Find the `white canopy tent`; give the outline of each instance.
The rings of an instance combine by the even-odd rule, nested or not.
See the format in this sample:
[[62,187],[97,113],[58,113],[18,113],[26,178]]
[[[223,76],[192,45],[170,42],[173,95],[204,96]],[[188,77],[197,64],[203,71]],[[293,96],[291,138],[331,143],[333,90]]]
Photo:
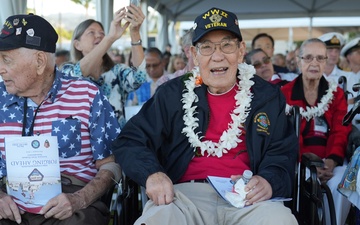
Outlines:
[[[351,17],[360,16],[360,0],[276,0],[272,1],[264,0],[253,0],[249,1],[243,0],[155,0],[141,0],[143,12],[148,13],[148,6],[150,6],[160,13],[160,18],[158,21],[158,34],[156,40],[156,46],[164,50],[167,43],[175,44],[174,29],[175,22],[182,21],[193,21],[198,14],[212,7],[217,7],[234,12],[238,16],[239,20],[279,18],[309,18],[309,24],[304,28],[278,29],[264,28],[268,30],[261,30],[258,28],[243,30],[244,36],[249,36],[259,32],[267,32],[273,35],[277,33],[281,35],[301,34],[307,37],[318,36],[319,31],[313,27],[313,19],[320,17]],[[109,25],[113,17],[113,4],[114,0],[95,0],[96,6],[96,19],[102,22],[106,31],[108,31]],[[1,25],[7,17],[14,14],[25,13],[26,11],[27,0],[2,0],[2,4],[0,11]],[[148,37],[148,23],[146,19],[142,26],[141,37]],[[360,18],[356,25],[351,28],[352,30],[359,31],[360,23]],[[147,39],[143,38],[144,46],[148,46]],[[330,26],[329,30],[334,31],[334,27]],[[289,35],[287,39],[293,39]],[[240,26],[242,30],[242,24]]]
[[[243,0],[199,0],[195,1],[183,0],[147,0],[147,4],[160,12],[161,15],[166,15],[169,21],[192,21],[202,12],[212,7],[217,7],[234,12],[237,16],[239,20],[262,19],[281,18],[309,18],[309,22],[306,27],[292,28],[292,24],[288,23],[288,28],[268,28],[262,29],[258,28],[242,30],[245,37],[254,37],[257,33],[266,32],[274,36],[286,36],[289,41],[295,39],[290,35],[295,35],[303,40],[310,37],[316,37],[325,32],[336,31],[341,32],[341,30],[335,30],[335,26],[328,25],[329,29],[322,28],[322,30],[313,27],[313,19],[319,17],[356,17],[360,16],[360,0],[276,0],[272,1],[262,0],[253,0],[249,1]],[[360,19],[357,19],[357,27],[349,28],[354,31],[360,31]],[[166,29],[169,27],[164,24],[161,29]],[[166,40],[162,41],[166,44]],[[242,28],[242,23],[239,27]]]

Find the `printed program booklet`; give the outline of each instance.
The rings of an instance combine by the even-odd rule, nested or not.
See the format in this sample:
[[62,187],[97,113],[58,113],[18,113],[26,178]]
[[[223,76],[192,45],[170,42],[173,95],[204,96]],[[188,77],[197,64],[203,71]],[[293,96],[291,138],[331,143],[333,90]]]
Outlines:
[[6,186],[7,188],[7,193],[12,196],[19,208],[25,211],[33,213],[38,213],[45,204],[52,198],[61,193],[61,183],[60,168],[57,137],[53,136],[30,136],[28,137],[5,137],[5,143],[7,178]]
[[[215,190],[221,198],[222,198],[230,204],[231,204],[229,200],[225,197],[227,192],[232,192],[233,183],[229,177],[228,177],[209,176],[208,175],[207,179],[211,185]],[[275,197],[275,198],[270,199],[267,201],[289,201],[292,199],[290,198]]]

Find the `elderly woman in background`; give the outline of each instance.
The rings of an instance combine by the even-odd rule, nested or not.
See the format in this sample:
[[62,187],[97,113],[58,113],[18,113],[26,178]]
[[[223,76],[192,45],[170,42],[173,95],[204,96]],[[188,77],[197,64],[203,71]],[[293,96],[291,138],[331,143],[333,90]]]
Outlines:
[[[344,225],[348,213],[351,205],[349,201],[337,191],[337,187],[346,168],[344,161],[347,143],[347,138],[351,128],[342,125],[342,120],[347,111],[347,105],[343,90],[337,86],[337,83],[329,83],[323,76],[327,58],[326,46],[321,40],[313,38],[305,41],[299,49],[298,64],[302,72],[295,80],[282,87],[282,90],[286,98],[287,104],[291,106],[296,105],[300,107],[300,112],[302,116],[300,130],[300,155],[306,152],[312,152],[324,160],[324,168],[317,168],[318,173],[318,177],[322,183],[326,183],[332,192],[334,199],[337,223],[339,225]],[[326,205],[326,224],[330,224],[330,216]]]
[[271,59],[267,54],[265,51],[260,48],[256,48],[258,49],[251,50],[246,56],[246,63],[254,66],[256,70],[256,74],[271,83],[276,84],[282,86],[290,81],[291,81],[297,76],[294,74],[285,74],[287,73],[279,74],[274,72],[274,68]]
[[[82,76],[90,79],[99,85],[104,92],[113,107],[121,127],[125,125],[125,119],[123,109],[128,94],[141,86],[146,80],[146,75],[144,54],[140,34],[140,27],[145,17],[140,8],[134,5],[132,5],[122,8],[115,13],[113,21],[111,23],[109,33],[105,36],[104,29],[101,23],[92,19],[85,20],[75,28],[71,44],[71,60],[73,64],[67,64],[62,67],[62,72],[75,76]],[[111,58],[107,53],[113,43],[121,37],[129,26],[130,29],[132,58],[133,66],[129,67],[123,64],[115,64]]]

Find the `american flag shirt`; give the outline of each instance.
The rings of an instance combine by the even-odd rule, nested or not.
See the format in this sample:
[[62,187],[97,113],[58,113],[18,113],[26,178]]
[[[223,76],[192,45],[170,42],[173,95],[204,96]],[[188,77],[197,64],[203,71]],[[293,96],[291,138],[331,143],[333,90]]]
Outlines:
[[[107,97],[115,112],[119,122],[121,128],[125,125],[126,119],[124,113],[124,107],[128,94],[134,91],[140,87],[146,80],[148,76],[146,72],[145,65],[145,58],[138,68],[132,67],[128,67],[123,64],[116,64],[108,71],[102,74],[98,81],[94,81],[100,86],[100,88]],[[61,71],[66,74],[71,76],[80,77],[86,79],[90,78],[83,77],[80,66],[80,62],[78,62],[74,65],[70,63],[63,65]]]
[[[52,87],[44,101],[38,107],[29,99],[12,95],[7,92],[2,81],[0,85],[0,177],[6,176],[6,168],[4,142],[5,136],[22,136],[23,124],[25,127],[25,136],[40,135],[57,136],[59,148],[60,169],[61,173],[73,176],[85,182],[89,182],[96,174],[95,161],[103,159],[111,155],[111,142],[117,137],[120,132],[120,126],[113,110],[105,95],[103,95],[96,85],[88,81],[82,79],[65,76],[56,69],[56,76]],[[33,123],[33,133],[30,128]],[[25,101],[27,101],[27,107],[25,107]],[[28,109],[24,113],[24,108]]]

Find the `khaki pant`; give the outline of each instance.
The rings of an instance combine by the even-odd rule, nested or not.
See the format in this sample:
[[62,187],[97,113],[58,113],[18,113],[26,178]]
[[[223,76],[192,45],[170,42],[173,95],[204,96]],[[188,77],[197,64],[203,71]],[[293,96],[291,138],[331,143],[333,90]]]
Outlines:
[[295,218],[292,214],[289,208],[285,207],[282,202],[275,202],[267,201],[259,203],[240,209],[233,207],[223,200],[209,184],[205,183],[184,183],[175,185],[175,201],[169,205],[155,206],[151,200],[146,203],[143,214],[135,223],[135,225],[216,225],[294,225],[298,224]]

